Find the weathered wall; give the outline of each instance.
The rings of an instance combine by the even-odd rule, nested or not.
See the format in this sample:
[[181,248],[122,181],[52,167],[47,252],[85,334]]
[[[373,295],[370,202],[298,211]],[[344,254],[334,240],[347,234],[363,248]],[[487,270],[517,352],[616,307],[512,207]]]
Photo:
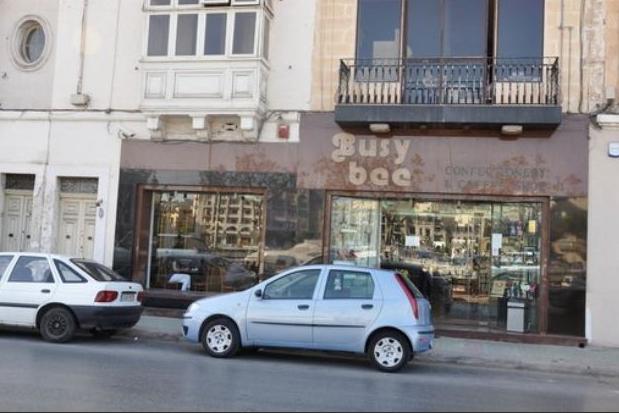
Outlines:
[[601,122],[603,129],[591,128],[589,174],[590,191],[589,195],[590,211],[589,217],[587,301],[588,319],[587,335],[593,344],[615,346],[619,346],[619,330],[617,326],[617,315],[619,311],[619,261],[616,256],[619,249],[619,220],[617,216],[619,209],[619,194],[617,182],[619,175],[619,158],[609,157],[609,143],[614,142],[619,143],[619,115],[606,115]]

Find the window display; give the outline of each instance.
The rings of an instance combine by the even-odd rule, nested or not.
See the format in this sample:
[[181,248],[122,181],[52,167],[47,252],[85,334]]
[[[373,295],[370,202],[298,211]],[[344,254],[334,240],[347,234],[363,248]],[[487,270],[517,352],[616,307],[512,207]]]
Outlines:
[[[156,192],[153,196],[152,236],[150,249],[149,288],[203,292],[217,292],[241,290],[256,284],[260,264],[259,251],[263,235],[263,196],[254,194],[223,193]],[[247,259],[253,256],[257,259]]]
[[541,204],[455,201],[428,201],[412,199],[384,199],[380,200],[334,197],[332,202],[331,235],[331,262],[353,262],[358,265],[378,266],[411,275],[418,287],[431,300],[435,322],[444,327],[454,326],[505,330],[507,326],[508,303],[523,303],[527,313],[522,328],[523,332],[538,332],[537,312],[540,277],[541,229]]

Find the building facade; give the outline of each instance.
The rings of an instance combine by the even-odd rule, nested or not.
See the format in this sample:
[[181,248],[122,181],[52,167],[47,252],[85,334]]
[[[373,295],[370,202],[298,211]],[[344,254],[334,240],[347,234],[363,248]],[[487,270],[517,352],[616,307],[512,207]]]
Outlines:
[[183,306],[198,297],[242,289],[281,270],[308,263],[344,261],[369,266],[389,266],[412,272],[424,267],[435,279],[432,298],[436,324],[442,332],[526,341],[613,342],[605,332],[612,299],[604,291],[609,266],[592,246],[607,238],[587,231],[605,226],[587,211],[611,191],[592,177],[607,174],[601,163],[589,163],[588,153],[612,140],[611,129],[590,129],[590,115],[610,111],[616,80],[616,8],[611,0],[280,0],[28,0],[20,2],[0,0],[0,29],[5,40],[0,46],[0,197],[2,249],[51,251],[96,258],[147,287],[149,304]]

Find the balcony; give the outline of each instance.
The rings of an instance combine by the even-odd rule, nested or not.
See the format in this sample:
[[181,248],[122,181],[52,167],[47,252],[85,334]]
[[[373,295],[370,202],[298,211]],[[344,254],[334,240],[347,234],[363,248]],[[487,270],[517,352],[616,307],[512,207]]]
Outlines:
[[341,126],[361,126],[373,123],[385,123],[393,125],[421,125],[494,127],[508,124],[552,128],[557,127],[561,121],[561,114],[558,58],[495,59],[491,58],[451,58],[447,59],[411,59],[341,60],[335,117]]
[[209,129],[205,122],[207,118],[214,115],[232,115],[239,116],[243,128],[253,132],[258,128],[257,123],[266,110],[266,91],[269,68],[264,59],[240,59],[233,61],[165,62],[144,62],[144,93],[141,108],[154,122],[153,130],[159,129],[160,116],[188,115],[193,118],[194,130]]

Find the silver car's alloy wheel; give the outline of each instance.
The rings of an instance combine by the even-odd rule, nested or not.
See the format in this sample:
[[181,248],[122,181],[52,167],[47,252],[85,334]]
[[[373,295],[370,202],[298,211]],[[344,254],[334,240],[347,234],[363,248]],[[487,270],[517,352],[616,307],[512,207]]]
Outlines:
[[226,352],[231,346],[233,342],[233,337],[232,333],[226,326],[222,325],[215,325],[210,328],[207,335],[207,344],[210,350],[218,354],[222,354]]
[[377,342],[374,349],[374,355],[377,362],[384,367],[391,368],[396,366],[400,363],[404,356],[404,352],[402,344],[397,340],[391,337],[385,337]]

